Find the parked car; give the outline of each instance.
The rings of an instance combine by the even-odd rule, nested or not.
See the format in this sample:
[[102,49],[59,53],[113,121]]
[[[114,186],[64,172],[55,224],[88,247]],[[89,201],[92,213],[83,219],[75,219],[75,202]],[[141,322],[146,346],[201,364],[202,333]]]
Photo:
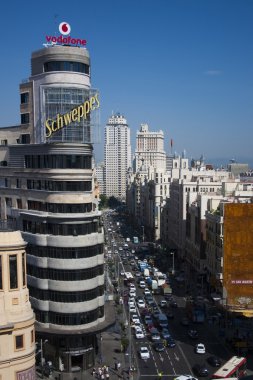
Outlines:
[[209,375],[209,371],[208,370],[204,364],[200,364],[198,363],[194,365],[192,369],[193,369],[194,374],[196,374],[198,376],[202,377],[207,376]]
[[201,343],[198,343],[195,347],[195,352],[198,354],[205,354],[206,350],[205,349],[205,345]]
[[148,348],[146,347],[140,347],[139,354],[142,360],[143,359],[145,360],[150,358],[150,354]]
[[212,366],[214,367],[218,367],[221,366],[221,361],[218,357],[214,356],[211,356],[207,358],[207,362]]

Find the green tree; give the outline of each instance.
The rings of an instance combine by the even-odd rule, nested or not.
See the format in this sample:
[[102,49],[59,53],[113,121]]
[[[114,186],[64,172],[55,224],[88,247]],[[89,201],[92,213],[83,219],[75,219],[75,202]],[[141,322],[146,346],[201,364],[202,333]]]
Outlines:
[[100,210],[104,209],[108,207],[108,197],[107,199],[106,195],[102,194],[100,194],[99,210]]

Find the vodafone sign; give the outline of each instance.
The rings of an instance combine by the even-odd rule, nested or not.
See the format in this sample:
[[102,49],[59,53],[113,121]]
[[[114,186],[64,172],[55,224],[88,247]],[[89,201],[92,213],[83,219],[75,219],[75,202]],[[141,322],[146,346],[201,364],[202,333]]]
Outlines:
[[47,44],[44,45],[46,46],[58,44],[63,45],[84,46],[85,46],[87,42],[85,39],[75,38],[70,37],[71,27],[67,22],[61,22],[59,25],[59,30],[61,34],[61,36],[52,36],[48,35],[46,36],[46,40]]

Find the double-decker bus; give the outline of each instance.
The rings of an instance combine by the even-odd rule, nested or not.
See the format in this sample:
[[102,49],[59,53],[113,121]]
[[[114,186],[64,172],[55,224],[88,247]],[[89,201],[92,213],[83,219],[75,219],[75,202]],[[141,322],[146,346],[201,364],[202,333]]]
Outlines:
[[221,379],[236,378],[240,379],[242,377],[246,375],[246,371],[247,361],[245,357],[242,357],[234,356],[230,359],[213,374],[212,377],[214,379]]

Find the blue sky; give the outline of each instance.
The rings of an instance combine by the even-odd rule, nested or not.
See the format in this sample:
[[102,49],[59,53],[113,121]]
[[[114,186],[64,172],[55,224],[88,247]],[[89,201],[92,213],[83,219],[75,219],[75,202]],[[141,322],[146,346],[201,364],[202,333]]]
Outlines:
[[148,123],[151,130],[164,130],[166,150],[170,151],[169,142],[172,137],[174,143],[173,150],[180,154],[185,149],[188,157],[198,158],[202,153],[209,163],[213,158],[220,158],[252,161],[253,121],[253,0],[140,0],[52,1],[46,0],[39,2],[14,0],[3,5],[1,15],[2,34],[0,70],[2,92],[1,101],[0,126],[19,124],[19,83],[30,75],[30,62],[31,52],[42,48],[47,34],[58,34],[58,24],[62,21],[68,21],[72,27],[71,36],[86,39],[91,58],[92,72],[92,86],[100,91],[101,106],[100,111],[101,143],[95,145],[96,161],[103,159],[103,129],[112,111],[122,113],[126,118],[131,129],[132,150],[134,150],[136,133],[141,123]]

